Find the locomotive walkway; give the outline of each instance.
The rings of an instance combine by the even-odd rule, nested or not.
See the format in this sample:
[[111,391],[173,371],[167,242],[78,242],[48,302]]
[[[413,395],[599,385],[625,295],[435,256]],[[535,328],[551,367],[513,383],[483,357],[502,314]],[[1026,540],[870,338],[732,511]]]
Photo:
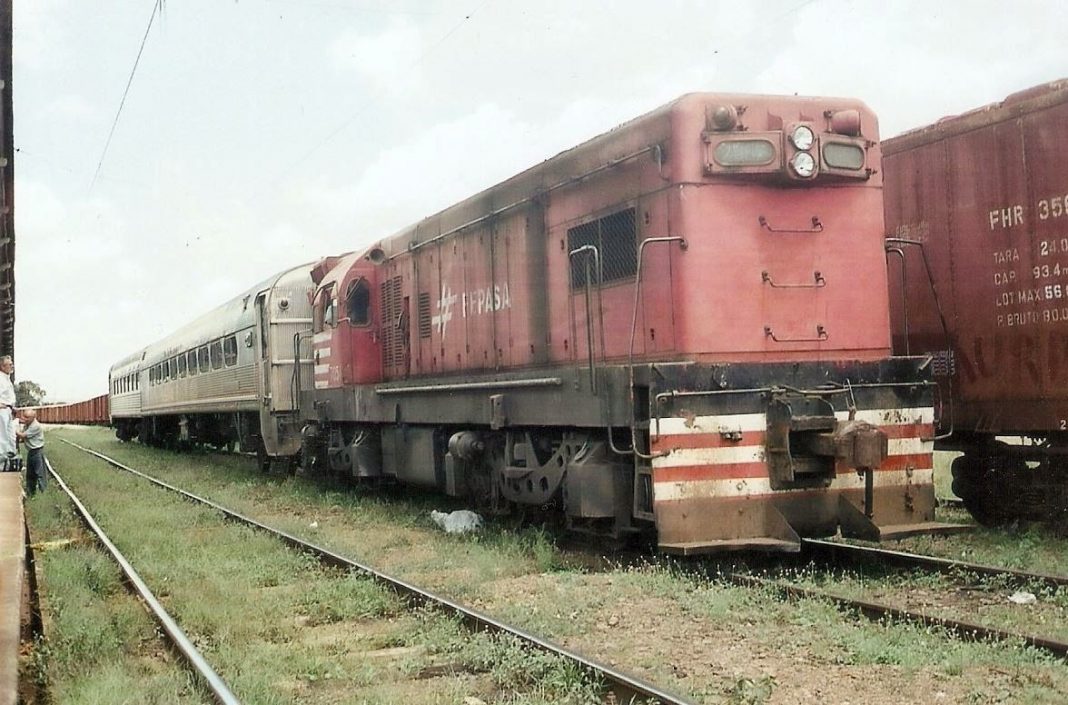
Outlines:
[[22,498],[21,475],[17,473],[0,473],[0,705],[12,705],[17,701],[18,687],[18,661],[20,645],[25,571],[25,527]]

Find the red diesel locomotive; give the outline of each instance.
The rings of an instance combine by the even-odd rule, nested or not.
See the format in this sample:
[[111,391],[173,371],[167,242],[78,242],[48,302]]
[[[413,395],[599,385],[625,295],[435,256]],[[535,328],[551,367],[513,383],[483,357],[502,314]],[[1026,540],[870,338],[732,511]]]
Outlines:
[[[1064,80],[1016,93],[1003,101],[884,141],[885,205],[891,263],[892,317],[897,352],[932,355],[940,392],[939,447],[964,452],[953,464],[954,490],[979,522],[996,524],[1015,519],[1064,519],[1068,510],[1068,177],[1063,166],[1068,161],[1068,81]],[[1000,435],[1028,436],[1034,442],[1010,444],[996,438]]]
[[313,271],[313,384],[300,387],[304,465],[362,477],[385,477],[462,496],[484,508],[556,507],[574,529],[615,536],[655,530],[659,549],[683,554],[734,548],[799,549],[799,536],[842,534],[875,539],[943,528],[933,522],[933,391],[928,358],[891,356],[877,120],[864,104],[844,99],[691,94],[576,147],[353,255],[323,260]]

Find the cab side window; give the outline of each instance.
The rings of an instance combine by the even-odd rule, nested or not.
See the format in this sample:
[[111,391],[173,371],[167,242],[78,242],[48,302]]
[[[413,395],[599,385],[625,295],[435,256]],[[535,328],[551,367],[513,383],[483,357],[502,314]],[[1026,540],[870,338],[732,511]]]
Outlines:
[[330,327],[335,327],[337,323],[337,301],[334,295],[333,287],[327,293],[326,307],[324,313],[324,324]]
[[334,327],[337,322],[337,318],[336,303],[334,285],[331,285],[318,291],[316,297],[316,301],[313,311],[313,332],[321,332],[327,327]]
[[351,325],[358,326],[365,326],[371,323],[370,308],[370,288],[366,280],[362,278],[350,284],[346,300],[346,315]]

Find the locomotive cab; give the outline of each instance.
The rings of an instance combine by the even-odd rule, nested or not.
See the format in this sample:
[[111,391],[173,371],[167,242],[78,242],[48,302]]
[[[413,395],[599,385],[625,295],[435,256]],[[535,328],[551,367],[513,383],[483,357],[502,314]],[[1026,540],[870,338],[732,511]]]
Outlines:
[[314,378],[316,388],[327,388],[379,381],[382,374],[382,359],[381,342],[383,325],[397,325],[396,321],[383,322],[373,305],[378,288],[378,268],[367,256],[356,260],[348,267],[340,266],[317,282],[313,303],[313,344]]

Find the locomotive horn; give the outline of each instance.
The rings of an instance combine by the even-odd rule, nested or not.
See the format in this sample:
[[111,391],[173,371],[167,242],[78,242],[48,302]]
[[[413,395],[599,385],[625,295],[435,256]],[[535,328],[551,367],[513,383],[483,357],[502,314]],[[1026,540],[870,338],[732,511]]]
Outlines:
[[379,247],[374,247],[369,252],[367,256],[372,263],[376,265],[382,265],[386,260],[386,255],[383,249]]

